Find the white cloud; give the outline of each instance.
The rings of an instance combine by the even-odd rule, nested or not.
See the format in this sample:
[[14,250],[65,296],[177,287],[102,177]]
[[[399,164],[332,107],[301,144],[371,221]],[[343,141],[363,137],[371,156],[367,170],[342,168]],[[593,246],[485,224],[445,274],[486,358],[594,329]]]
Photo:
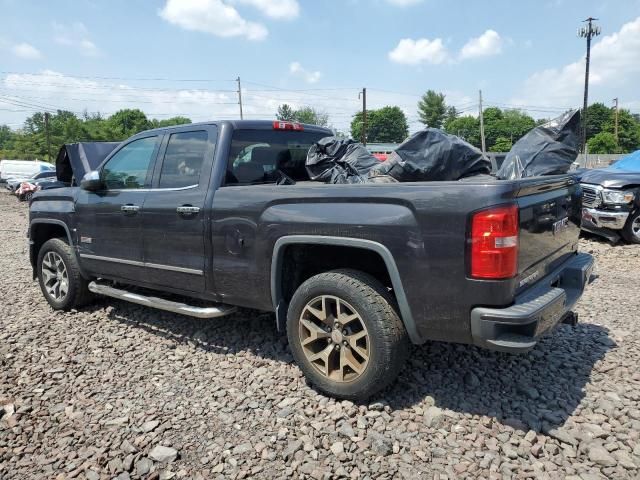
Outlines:
[[437,38],[433,40],[423,38],[416,40],[407,38],[401,40],[398,44],[388,55],[391,60],[397,63],[412,65],[417,65],[425,62],[433,64],[440,64],[448,60],[449,55],[441,39]]
[[[636,87],[640,73],[640,17],[623,25],[619,31],[605,37],[591,45],[590,90],[592,94],[606,88],[613,90],[627,87],[631,95],[638,96]],[[514,103],[545,106],[574,106],[581,105],[584,82],[584,57],[560,68],[551,68],[534,73],[525,81],[520,94],[510,101]]]
[[41,58],[42,56],[41,52],[35,47],[30,44],[26,43],[21,43],[12,45],[11,50],[14,55],[21,58],[31,60],[36,60]]
[[268,17],[276,19],[292,19],[298,17],[300,9],[297,0],[231,0],[231,3],[251,5],[259,10]]
[[387,0],[388,3],[393,5],[396,6],[403,7],[412,6],[420,3],[424,0]]
[[70,24],[63,24],[56,22],[53,23],[54,35],[54,41],[58,44],[78,49],[82,55],[91,57],[98,56],[100,52],[96,45],[89,39],[89,32],[85,25],[81,22],[74,22]]
[[[184,29],[212,34],[221,37],[245,37],[250,40],[262,40],[268,35],[268,31],[264,25],[245,20],[236,9],[220,0],[168,0],[159,14],[165,20]],[[263,3],[258,0],[251,0],[257,3]]]
[[501,53],[502,49],[503,40],[496,31],[489,29],[478,37],[470,39],[463,47],[460,53],[460,59],[466,59],[495,55]]
[[301,77],[308,83],[312,84],[318,82],[321,76],[321,72],[317,71],[310,71],[306,69],[298,62],[292,62],[289,67],[290,74]]

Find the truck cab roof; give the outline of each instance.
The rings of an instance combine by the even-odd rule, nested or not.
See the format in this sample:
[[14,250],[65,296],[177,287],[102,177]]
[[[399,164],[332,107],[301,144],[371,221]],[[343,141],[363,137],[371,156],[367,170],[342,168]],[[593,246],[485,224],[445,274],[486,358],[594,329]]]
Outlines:
[[[170,126],[148,130],[138,133],[136,136],[153,132],[164,133],[179,129],[184,130],[185,127],[194,127],[211,125],[220,126],[227,125],[236,130],[275,130],[274,123],[279,121],[275,119],[273,120],[216,120]],[[318,132],[325,133],[328,135],[333,135],[333,131],[328,128],[310,124],[303,124],[295,122],[283,122],[289,124],[294,124],[301,126],[303,131]]]

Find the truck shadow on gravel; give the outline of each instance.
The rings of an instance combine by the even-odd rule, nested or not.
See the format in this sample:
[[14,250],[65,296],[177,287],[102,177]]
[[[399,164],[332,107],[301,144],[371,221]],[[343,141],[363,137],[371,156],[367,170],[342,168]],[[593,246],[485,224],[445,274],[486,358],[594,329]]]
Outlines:
[[438,407],[465,414],[493,417],[517,429],[543,431],[563,425],[574,412],[585,395],[584,390],[594,373],[594,367],[616,343],[608,336],[608,329],[594,324],[579,324],[575,327],[562,325],[551,335],[542,339],[533,350],[525,354],[516,355],[490,351],[471,346],[434,342],[413,348],[412,356],[395,387],[386,393],[386,400],[392,408],[407,408],[423,402],[428,396],[434,398],[424,403],[434,403]]
[[[432,405],[466,415],[486,415],[518,429],[543,431],[563,425],[576,409],[584,396],[584,390],[592,375],[595,364],[617,345],[608,335],[608,329],[592,324],[579,324],[575,327],[562,325],[551,335],[542,339],[538,346],[528,354],[514,355],[488,351],[472,346],[432,342],[412,348],[409,361],[394,384],[367,403],[381,402],[396,410],[418,407],[425,409]],[[114,301],[97,303],[95,307],[106,307],[110,319],[167,339],[167,351],[189,345],[207,352],[226,354],[249,352],[260,357],[284,363],[293,363],[285,335],[276,332],[273,315],[244,310],[221,319],[199,320]]]

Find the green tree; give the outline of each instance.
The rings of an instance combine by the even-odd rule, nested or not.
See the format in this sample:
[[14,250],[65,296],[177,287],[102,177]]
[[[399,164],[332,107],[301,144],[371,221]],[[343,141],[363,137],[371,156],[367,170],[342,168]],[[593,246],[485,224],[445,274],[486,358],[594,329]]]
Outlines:
[[615,138],[614,134],[607,132],[600,132],[588,140],[587,144],[589,153],[598,154],[603,154],[618,153],[619,148]]
[[314,107],[306,106],[294,111],[293,121],[309,124],[321,126],[327,126],[329,122],[328,114],[322,111],[312,108]]
[[446,130],[446,125],[448,124],[457,118],[459,114],[455,106],[448,106],[446,112],[445,117],[443,122],[443,126]]
[[507,152],[511,149],[512,145],[511,141],[509,138],[503,137],[497,137],[496,141],[491,149],[491,151],[496,152]]
[[502,109],[495,107],[485,108],[483,113],[484,121],[485,141],[487,149],[491,150],[498,137],[502,136],[506,136],[503,131],[505,126]]
[[[380,109],[367,111],[367,142],[376,143],[399,143],[405,140],[409,131],[407,118],[402,109],[396,106],[387,106]],[[351,123],[351,133],[353,139],[360,140],[361,138],[363,122],[362,112],[358,112],[354,117]]]
[[612,109],[607,107],[602,103],[595,103],[588,106],[587,111],[587,139],[589,139],[603,131],[606,124],[610,123],[612,116]]
[[[629,111],[625,109],[620,109],[618,115],[618,145],[621,151],[620,153],[628,153],[640,149],[640,125]],[[615,131],[615,119],[613,118],[603,126],[603,132],[614,133]]]
[[179,125],[190,124],[193,122],[189,118],[182,116],[177,116],[162,120],[153,119],[150,123],[153,128],[159,128],[172,126]]
[[151,123],[143,112],[138,109],[123,109],[116,112],[107,119],[107,128],[108,128],[113,140],[123,140],[135,134],[150,128],[152,126]]
[[480,148],[480,130],[478,118],[468,115],[467,116],[463,116],[449,122],[446,128],[447,133],[453,134],[462,138],[476,147]]
[[418,114],[421,122],[429,127],[436,128],[441,128],[447,114],[447,108],[445,102],[445,95],[429,89],[421,98],[421,99],[418,103]]
[[7,150],[11,149],[15,136],[15,134],[8,125],[0,125],[0,150],[8,149]]
[[276,118],[281,121],[294,121],[295,111],[290,105],[286,104],[281,104],[278,108],[276,115]]

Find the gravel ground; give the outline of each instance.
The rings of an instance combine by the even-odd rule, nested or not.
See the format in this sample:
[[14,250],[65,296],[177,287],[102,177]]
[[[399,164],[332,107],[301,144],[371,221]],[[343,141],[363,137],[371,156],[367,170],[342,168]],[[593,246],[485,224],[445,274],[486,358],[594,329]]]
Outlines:
[[598,257],[596,277],[577,308],[581,322],[575,329],[565,325],[528,354],[515,357],[470,347],[433,343],[415,348],[398,382],[366,406],[326,398],[309,389],[289,354],[284,337],[276,333],[270,316],[247,312],[220,319],[196,320],[105,299],[79,312],[53,313],[32,280],[26,246],[27,207],[3,192],[0,196],[0,447],[0,478],[119,478],[356,478],[518,478],[628,479],[640,477],[640,329],[637,316],[640,306],[640,246],[611,246],[595,238],[583,240],[582,248]]

